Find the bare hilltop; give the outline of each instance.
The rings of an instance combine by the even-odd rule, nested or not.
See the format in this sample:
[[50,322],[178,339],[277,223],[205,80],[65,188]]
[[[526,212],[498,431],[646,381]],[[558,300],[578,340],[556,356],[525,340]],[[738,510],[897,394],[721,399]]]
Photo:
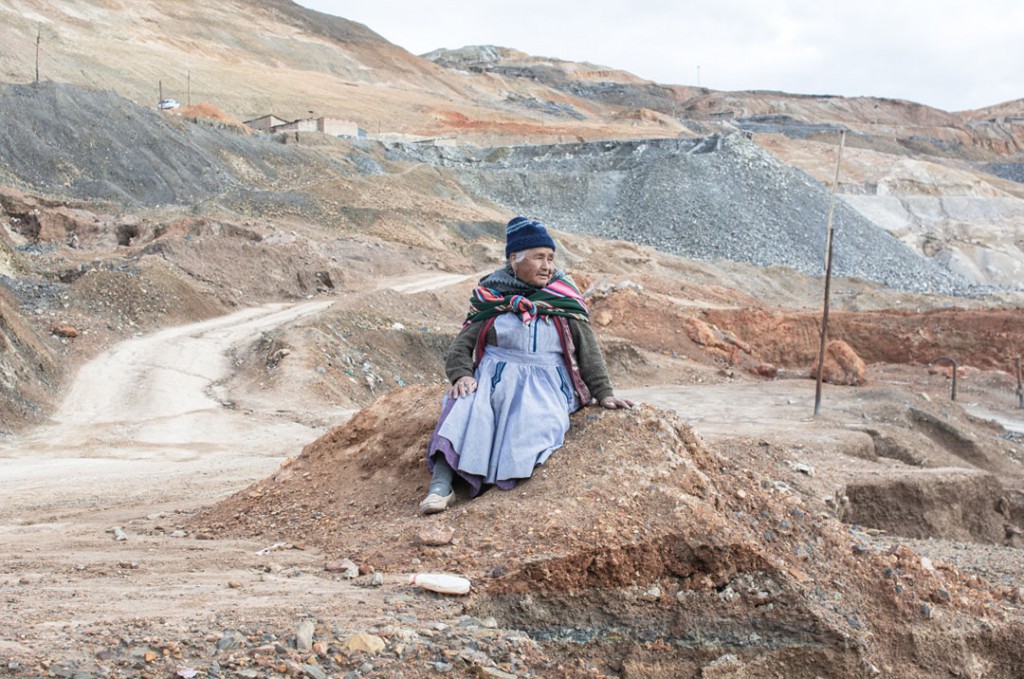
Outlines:
[[[5,546],[0,675],[61,677],[1019,677],[1024,671],[1024,406],[1019,365],[1024,349],[1021,276],[1024,271],[1024,100],[950,113],[903,100],[734,92],[646,81],[620,70],[485,45],[413,55],[359,24],[280,0],[229,0],[216,5],[118,0],[0,2],[0,540]],[[581,285],[616,391],[642,403],[631,411],[576,412],[565,447],[514,493],[492,490],[430,518],[415,512],[428,481],[423,455],[445,388],[441,357],[460,326],[475,280],[501,264],[505,222],[520,213],[550,225],[562,264]],[[812,415],[823,301],[826,228],[831,211],[835,235],[823,411]],[[421,572],[457,573],[473,582],[466,598],[429,593],[408,582]],[[830,206],[841,136],[845,136],[834,210]]]

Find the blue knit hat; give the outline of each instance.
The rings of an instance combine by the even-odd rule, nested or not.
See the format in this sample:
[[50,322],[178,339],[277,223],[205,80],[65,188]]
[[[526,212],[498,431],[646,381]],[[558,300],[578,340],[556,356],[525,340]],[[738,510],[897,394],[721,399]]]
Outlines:
[[508,222],[506,232],[507,241],[505,253],[507,258],[511,253],[538,247],[548,247],[555,251],[555,243],[548,233],[544,225],[538,221],[520,216],[516,216]]

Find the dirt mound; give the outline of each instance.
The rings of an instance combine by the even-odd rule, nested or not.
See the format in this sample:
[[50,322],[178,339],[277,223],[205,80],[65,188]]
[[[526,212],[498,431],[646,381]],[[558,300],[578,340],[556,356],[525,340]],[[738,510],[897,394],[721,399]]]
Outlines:
[[[865,363],[926,364],[943,355],[953,356],[960,364],[986,369],[1012,370],[1014,358],[1024,353],[1024,320],[1017,308],[978,309],[948,308],[919,312],[891,310],[864,313],[834,312],[830,314],[829,337],[845,341]],[[783,366],[803,366],[816,360],[819,344],[820,312],[795,312],[761,309],[709,309],[701,313],[706,321],[731,332],[749,344],[753,352],[764,360]]]
[[251,134],[251,129],[242,122],[227,113],[213,104],[206,102],[202,102],[197,104],[180,108],[175,113],[186,117],[203,119],[232,126],[247,134]]
[[[826,382],[834,384],[843,384],[857,386],[863,385],[865,381],[865,363],[848,344],[841,340],[833,340],[827,343],[822,367],[822,379]],[[808,372],[809,376],[816,377],[818,368],[816,362]]]
[[[441,387],[417,386],[393,391],[305,449],[273,475],[192,518],[193,527],[207,536],[246,535],[322,548],[330,557],[353,557],[365,571],[450,570],[470,576],[478,593],[469,601],[470,610],[529,633],[557,657],[589,657],[611,671],[640,676],[698,676],[721,665],[754,676],[793,675],[792,667],[807,668],[801,676],[933,676],[939,667],[955,672],[975,661],[989,664],[1024,661],[1019,613],[1001,592],[944,564],[933,564],[904,548],[880,549],[834,520],[815,513],[793,492],[706,449],[676,416],[644,406],[625,413],[589,409],[576,414],[566,444],[532,479],[511,492],[489,491],[472,502],[463,497],[448,513],[425,519],[416,515],[416,505],[427,484],[424,449],[440,407]],[[426,546],[418,536],[425,529],[451,530],[455,537],[441,546]]]
[[224,313],[225,307],[192,286],[165,262],[154,258],[143,258],[130,267],[98,267],[88,269],[70,283],[64,295],[73,311],[65,311],[62,317],[81,327],[99,329],[104,322],[108,328],[120,332],[129,331],[151,331],[160,328],[212,317]]

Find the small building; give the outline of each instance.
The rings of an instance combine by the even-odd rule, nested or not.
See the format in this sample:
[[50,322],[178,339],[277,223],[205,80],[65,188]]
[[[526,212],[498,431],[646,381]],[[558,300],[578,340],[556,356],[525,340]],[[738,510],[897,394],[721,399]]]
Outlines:
[[269,131],[276,132],[319,132],[333,136],[358,137],[367,137],[366,132],[360,129],[354,121],[332,118],[320,117],[315,119],[301,119],[276,125]]
[[318,131],[334,136],[339,136],[360,138],[364,138],[368,135],[364,130],[360,129],[356,122],[348,120],[321,117],[317,121],[318,127]]
[[253,129],[264,131],[272,131],[275,127],[286,124],[289,122],[274,115],[271,114],[245,121],[244,124]]
[[289,122],[284,122],[271,127],[270,131],[274,133],[285,132],[311,132],[318,131],[317,126],[317,121],[314,119],[299,119]]
[[287,121],[271,114],[245,121],[246,125],[253,129],[272,133],[287,132],[318,132],[337,137],[367,138],[366,130],[361,130],[356,122],[342,119],[322,117],[316,118],[297,119],[292,121]]

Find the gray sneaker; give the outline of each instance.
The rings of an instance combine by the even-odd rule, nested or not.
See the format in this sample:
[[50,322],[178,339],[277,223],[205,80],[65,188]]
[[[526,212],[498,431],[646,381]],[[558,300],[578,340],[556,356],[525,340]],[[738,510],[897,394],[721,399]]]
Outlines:
[[446,495],[443,496],[437,493],[429,493],[426,497],[419,505],[420,513],[426,515],[438,513],[447,509],[450,504],[454,501],[455,495],[453,490]]

